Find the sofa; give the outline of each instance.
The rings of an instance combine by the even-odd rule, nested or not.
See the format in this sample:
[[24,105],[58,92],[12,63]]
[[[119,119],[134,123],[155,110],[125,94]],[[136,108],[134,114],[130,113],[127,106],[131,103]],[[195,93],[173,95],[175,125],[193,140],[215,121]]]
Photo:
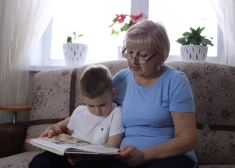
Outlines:
[[[197,135],[197,142],[195,147],[195,151],[199,161],[199,168],[235,168],[235,67],[221,64],[205,62],[189,61],[172,61],[165,64],[185,72],[191,84],[194,94],[196,109]],[[78,82],[83,71],[86,66],[76,68],[68,68],[38,72],[33,78],[32,87],[32,109],[31,107],[29,122],[25,123],[23,127],[25,131],[20,132],[16,130],[18,134],[20,133],[21,140],[17,141],[19,149],[14,151],[14,155],[4,157],[0,159],[0,168],[27,168],[29,163],[34,156],[42,151],[28,144],[24,143],[25,139],[39,136],[45,128],[69,116],[75,107],[82,104],[82,99],[79,88]],[[110,69],[112,75],[116,74],[119,70],[127,67],[126,60],[101,62]],[[9,131],[7,127],[1,127],[0,134],[10,139],[14,145],[14,129]]]

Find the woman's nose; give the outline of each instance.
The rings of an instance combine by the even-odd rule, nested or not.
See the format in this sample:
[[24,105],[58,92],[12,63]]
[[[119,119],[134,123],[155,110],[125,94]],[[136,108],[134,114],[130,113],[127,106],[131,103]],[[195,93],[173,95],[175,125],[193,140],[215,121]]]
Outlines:
[[133,64],[138,64],[139,62],[139,57],[137,56],[133,56],[135,57],[131,57],[133,58],[129,61],[132,61]]

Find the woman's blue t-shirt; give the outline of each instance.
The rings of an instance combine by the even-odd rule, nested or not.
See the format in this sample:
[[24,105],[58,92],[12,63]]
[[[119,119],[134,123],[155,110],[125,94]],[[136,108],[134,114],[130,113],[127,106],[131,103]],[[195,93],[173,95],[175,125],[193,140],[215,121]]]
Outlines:
[[[128,69],[123,69],[113,77],[113,86],[117,91],[117,95],[114,101],[121,106],[123,110],[123,123],[125,127],[125,135],[121,144],[121,146],[129,145],[133,145],[138,149],[142,149],[154,146],[165,142],[173,138],[174,138],[174,128],[173,121],[171,116],[171,112],[195,112],[195,108],[194,103],[192,90],[189,82],[185,74],[182,72],[165,65],[163,74],[159,78],[152,86],[148,87],[143,87],[137,84],[135,80],[132,72]],[[184,154],[197,162],[197,158],[193,150]]]

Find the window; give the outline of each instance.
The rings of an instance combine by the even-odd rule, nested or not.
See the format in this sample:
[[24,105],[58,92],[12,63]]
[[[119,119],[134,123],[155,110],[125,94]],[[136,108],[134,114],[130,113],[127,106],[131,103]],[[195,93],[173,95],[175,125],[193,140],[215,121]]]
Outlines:
[[130,14],[131,6],[130,7],[131,1],[129,0],[100,0],[96,1],[92,0],[66,0],[58,1],[54,13],[54,17],[52,21],[52,30],[51,53],[50,59],[63,59],[63,55],[62,44],[65,43],[68,35],[72,35],[72,32],[75,31],[79,34],[84,34],[80,39],[79,37],[77,42],[86,43],[88,44],[88,51],[87,60],[108,60],[115,59],[117,53],[116,50],[117,46],[122,44],[123,34],[118,35],[120,36],[112,35],[111,37],[111,28],[109,28],[116,14]]
[[[180,45],[175,40],[181,37],[182,33],[186,31],[191,27],[196,28],[199,26],[206,26],[205,30],[202,34],[208,37],[213,37],[213,47],[209,46],[208,55],[208,61],[217,62],[221,60],[223,48],[222,34],[217,24],[217,19],[210,0],[179,0],[175,1],[171,0],[112,0],[62,0],[57,2],[54,13],[54,17],[43,36],[40,48],[42,48],[42,59],[36,59],[41,61],[43,65],[65,65],[63,58],[63,51],[62,46],[66,41],[67,36],[74,31],[85,35],[78,40],[81,42],[88,43],[88,53],[87,60],[110,60],[117,59],[117,46],[122,44],[124,33],[118,36],[112,35],[111,37],[111,28],[108,28],[116,14],[138,14],[142,12],[150,19],[162,22],[166,27],[171,43],[171,48],[169,60],[180,60]],[[221,48],[217,48],[218,45]]]
[[190,26],[195,29],[200,26],[201,27],[205,27],[205,29],[201,34],[207,37],[213,37],[212,44],[213,42],[214,46],[209,46],[208,51],[208,57],[217,57],[217,19],[212,5],[210,0],[179,0],[175,1],[169,0],[149,0],[149,19],[156,21],[162,22],[165,26],[167,30],[170,39],[171,47],[170,55],[180,55],[180,44],[175,41],[181,37],[182,33],[189,30]]

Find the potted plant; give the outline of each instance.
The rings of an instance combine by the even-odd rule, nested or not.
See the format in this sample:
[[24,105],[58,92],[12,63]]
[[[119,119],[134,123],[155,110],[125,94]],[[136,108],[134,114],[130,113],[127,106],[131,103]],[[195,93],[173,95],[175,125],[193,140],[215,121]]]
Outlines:
[[77,39],[81,38],[84,35],[82,34],[78,34],[78,36],[75,30],[72,34],[72,36],[67,36],[67,43],[65,43],[63,44],[63,48],[64,56],[66,64],[71,65],[81,66],[85,64],[87,54],[88,46],[87,44],[80,43],[76,43]]
[[[112,22],[114,22],[108,27],[111,28],[112,28],[111,35],[115,35],[118,36],[121,32],[125,32],[132,26],[137,23],[140,19],[141,18],[143,17],[143,13],[141,13],[137,15],[119,14],[121,15],[116,14],[116,15]],[[117,55],[118,59],[123,59],[122,55],[121,46],[120,44],[118,47],[117,45],[117,53],[118,53]]]
[[190,31],[189,32],[185,32],[181,35],[184,36],[180,38],[175,41],[182,45],[180,49],[180,53],[183,60],[190,60],[205,61],[207,57],[208,45],[213,46],[212,42],[210,39],[213,39],[211,36],[209,40],[207,37],[201,35],[201,34],[205,28],[206,27],[201,27],[199,26],[196,30],[190,27]]

